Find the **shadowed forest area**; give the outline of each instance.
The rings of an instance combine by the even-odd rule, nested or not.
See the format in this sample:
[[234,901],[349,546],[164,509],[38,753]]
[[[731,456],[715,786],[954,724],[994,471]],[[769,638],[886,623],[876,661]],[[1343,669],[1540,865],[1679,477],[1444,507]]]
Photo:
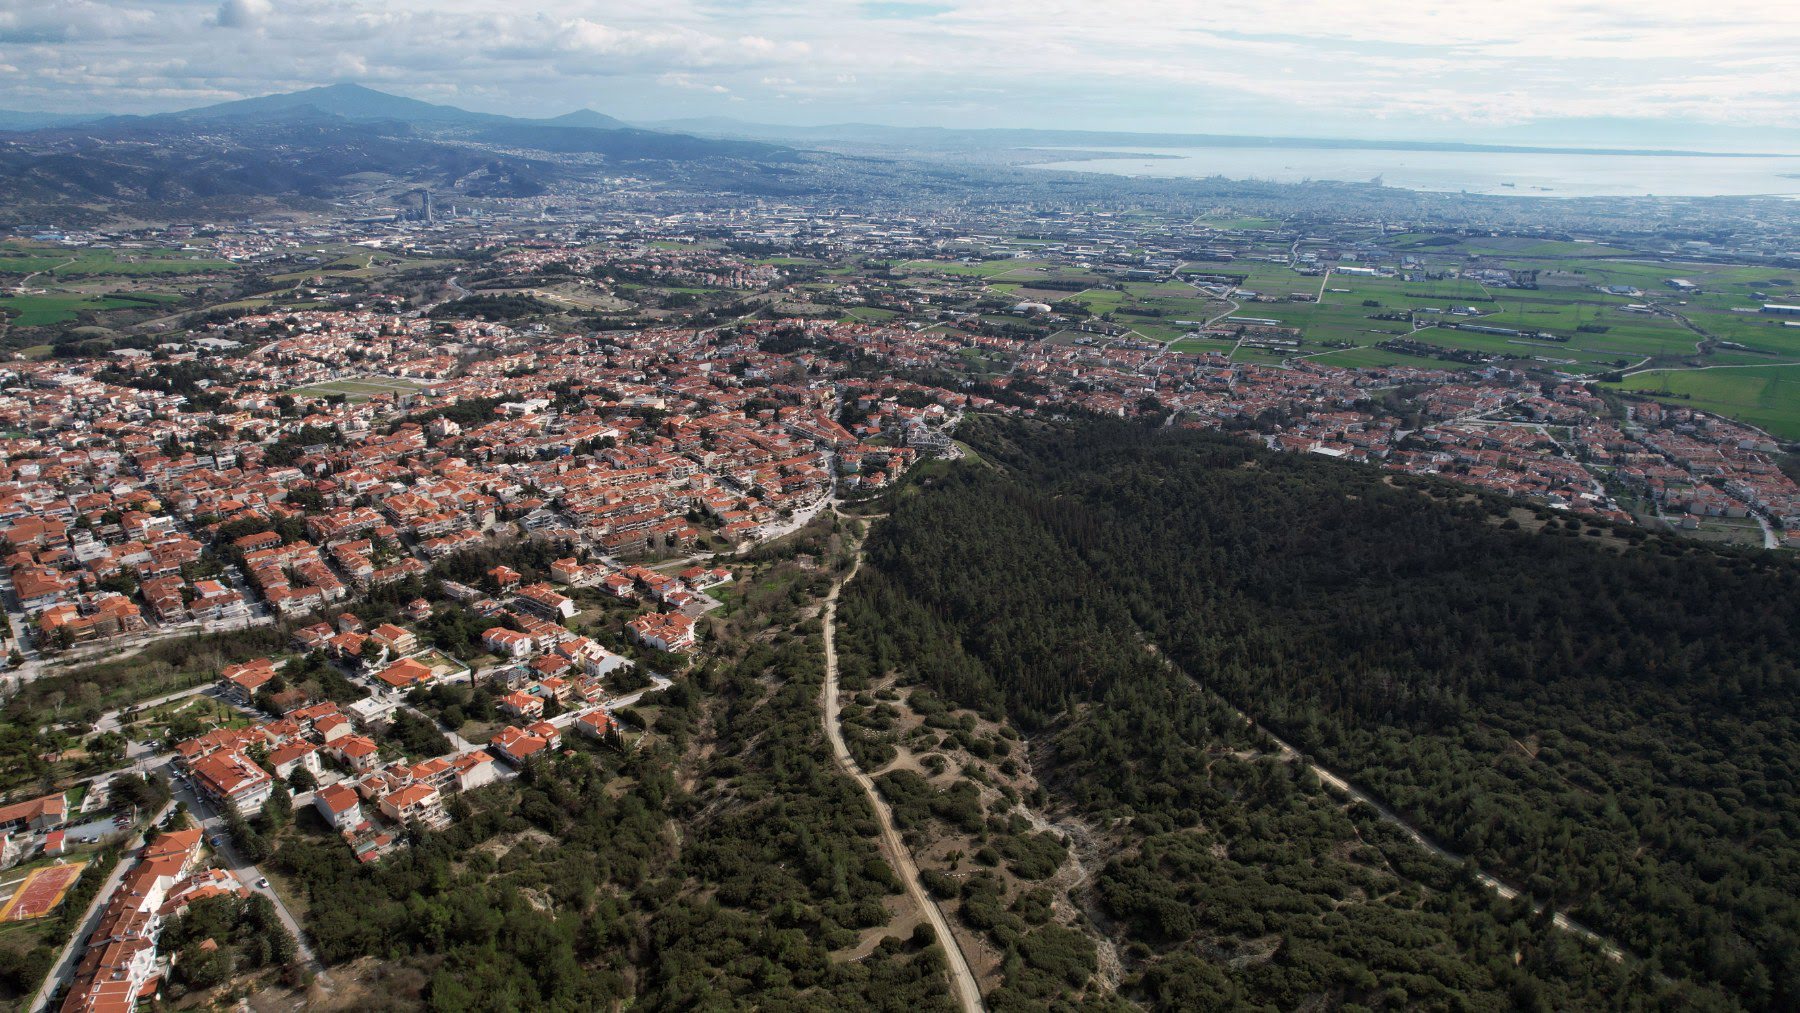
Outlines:
[[[1113,829],[1111,858],[1091,886],[1127,961],[1126,995],[1165,1008],[1246,1002],[1292,1007],[1317,999],[1389,1007],[1658,1007],[1784,1009],[1799,1001],[1793,694],[1800,648],[1800,567],[1777,555],[1717,549],[1541,511],[1542,526],[1520,527],[1510,503],[1446,484],[1300,455],[1278,455],[1227,437],[1108,424],[1054,425],[982,419],[965,432],[984,460],[951,466],[898,490],[842,603],[847,676],[891,672],[1028,735],[1051,801]],[[1279,762],[1225,701],[1371,793],[1432,838],[1619,943],[1626,959],[1615,963],[1519,902],[1501,902],[1455,865],[1430,857],[1361,807],[1337,805],[1298,764]]]

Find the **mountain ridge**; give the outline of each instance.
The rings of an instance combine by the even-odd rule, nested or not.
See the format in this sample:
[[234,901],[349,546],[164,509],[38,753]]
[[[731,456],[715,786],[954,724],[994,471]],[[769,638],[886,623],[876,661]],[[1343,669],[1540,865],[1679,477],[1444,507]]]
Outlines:
[[[1612,147],[1512,142],[1423,141],[1208,133],[1111,131],[996,127],[985,128],[903,127],[857,122],[846,122],[806,126],[761,123],[716,116],[667,119],[643,124],[647,129],[696,133],[719,137],[791,142],[857,144],[965,151],[1028,147],[1099,146],[1103,147],[1288,148],[1578,155],[1632,155],[1735,158],[1740,157],[1772,157],[1780,153],[1672,148]],[[1800,150],[1800,134],[1780,140]]]

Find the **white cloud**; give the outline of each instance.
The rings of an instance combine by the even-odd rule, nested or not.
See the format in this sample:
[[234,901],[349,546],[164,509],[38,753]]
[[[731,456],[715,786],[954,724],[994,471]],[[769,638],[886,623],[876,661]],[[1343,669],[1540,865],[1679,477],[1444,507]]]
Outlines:
[[[1800,47],[1800,5],[1758,0],[1478,0],[1418,5],[1372,0],[947,0],[853,3],[846,0],[585,0],[531,6],[504,0],[199,0],[0,0],[0,43],[11,43],[0,76],[0,106],[143,111],[356,78],[373,86],[496,110],[547,114],[590,103],[628,117],[708,112],[708,103],[746,98],[760,119],[844,117],[888,122],[1330,132],[1369,122],[1495,124],[1567,117],[1603,116],[1784,125],[1800,120],[1800,76],[1791,69]],[[207,26],[244,29],[230,48],[204,45]],[[130,83],[147,76],[161,83],[149,90]]]
[[213,23],[218,27],[234,29],[250,29],[260,27],[263,22],[272,12],[272,5],[269,0],[224,0],[217,9]]
[[77,44],[130,37],[154,31],[154,17],[149,10],[119,7],[91,0],[66,0],[49,4],[25,0],[0,0],[0,44]]
[[721,95],[730,94],[730,89],[718,84],[709,84],[686,73],[669,72],[662,75],[657,79],[659,83],[669,87],[695,91],[703,91]]

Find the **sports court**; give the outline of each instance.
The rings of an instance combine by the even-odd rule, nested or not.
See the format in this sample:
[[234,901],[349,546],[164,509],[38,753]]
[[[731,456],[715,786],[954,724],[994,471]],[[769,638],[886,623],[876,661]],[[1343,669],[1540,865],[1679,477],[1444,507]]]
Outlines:
[[32,870],[18,886],[0,909],[0,922],[25,921],[45,916],[57,907],[86,866],[86,861],[60,865],[54,865]]

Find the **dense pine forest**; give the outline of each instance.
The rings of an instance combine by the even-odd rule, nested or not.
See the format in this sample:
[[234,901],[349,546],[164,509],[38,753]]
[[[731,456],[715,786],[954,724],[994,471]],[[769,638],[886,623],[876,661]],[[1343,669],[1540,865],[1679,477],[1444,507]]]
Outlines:
[[[1124,994],[1153,1006],[1357,1004],[1396,1008],[1793,1008],[1800,1000],[1800,809],[1794,795],[1796,665],[1800,663],[1800,566],[1773,554],[1719,550],[1525,507],[1443,484],[1301,455],[1278,455],[1227,437],[1099,423],[1060,426],[978,419],[966,435],[982,457],[942,467],[891,495],[891,518],[874,526],[866,567],[844,594],[846,674],[892,672],[1028,736],[1053,801],[1117,831],[1112,857],[1091,887],[1128,962]],[[1362,807],[1333,804],[1299,764],[1274,762],[1260,733],[1233,708],[1382,800],[1434,840],[1619,943],[1622,961],[1555,929],[1524,900],[1502,903],[1455,865],[1428,856]]]

